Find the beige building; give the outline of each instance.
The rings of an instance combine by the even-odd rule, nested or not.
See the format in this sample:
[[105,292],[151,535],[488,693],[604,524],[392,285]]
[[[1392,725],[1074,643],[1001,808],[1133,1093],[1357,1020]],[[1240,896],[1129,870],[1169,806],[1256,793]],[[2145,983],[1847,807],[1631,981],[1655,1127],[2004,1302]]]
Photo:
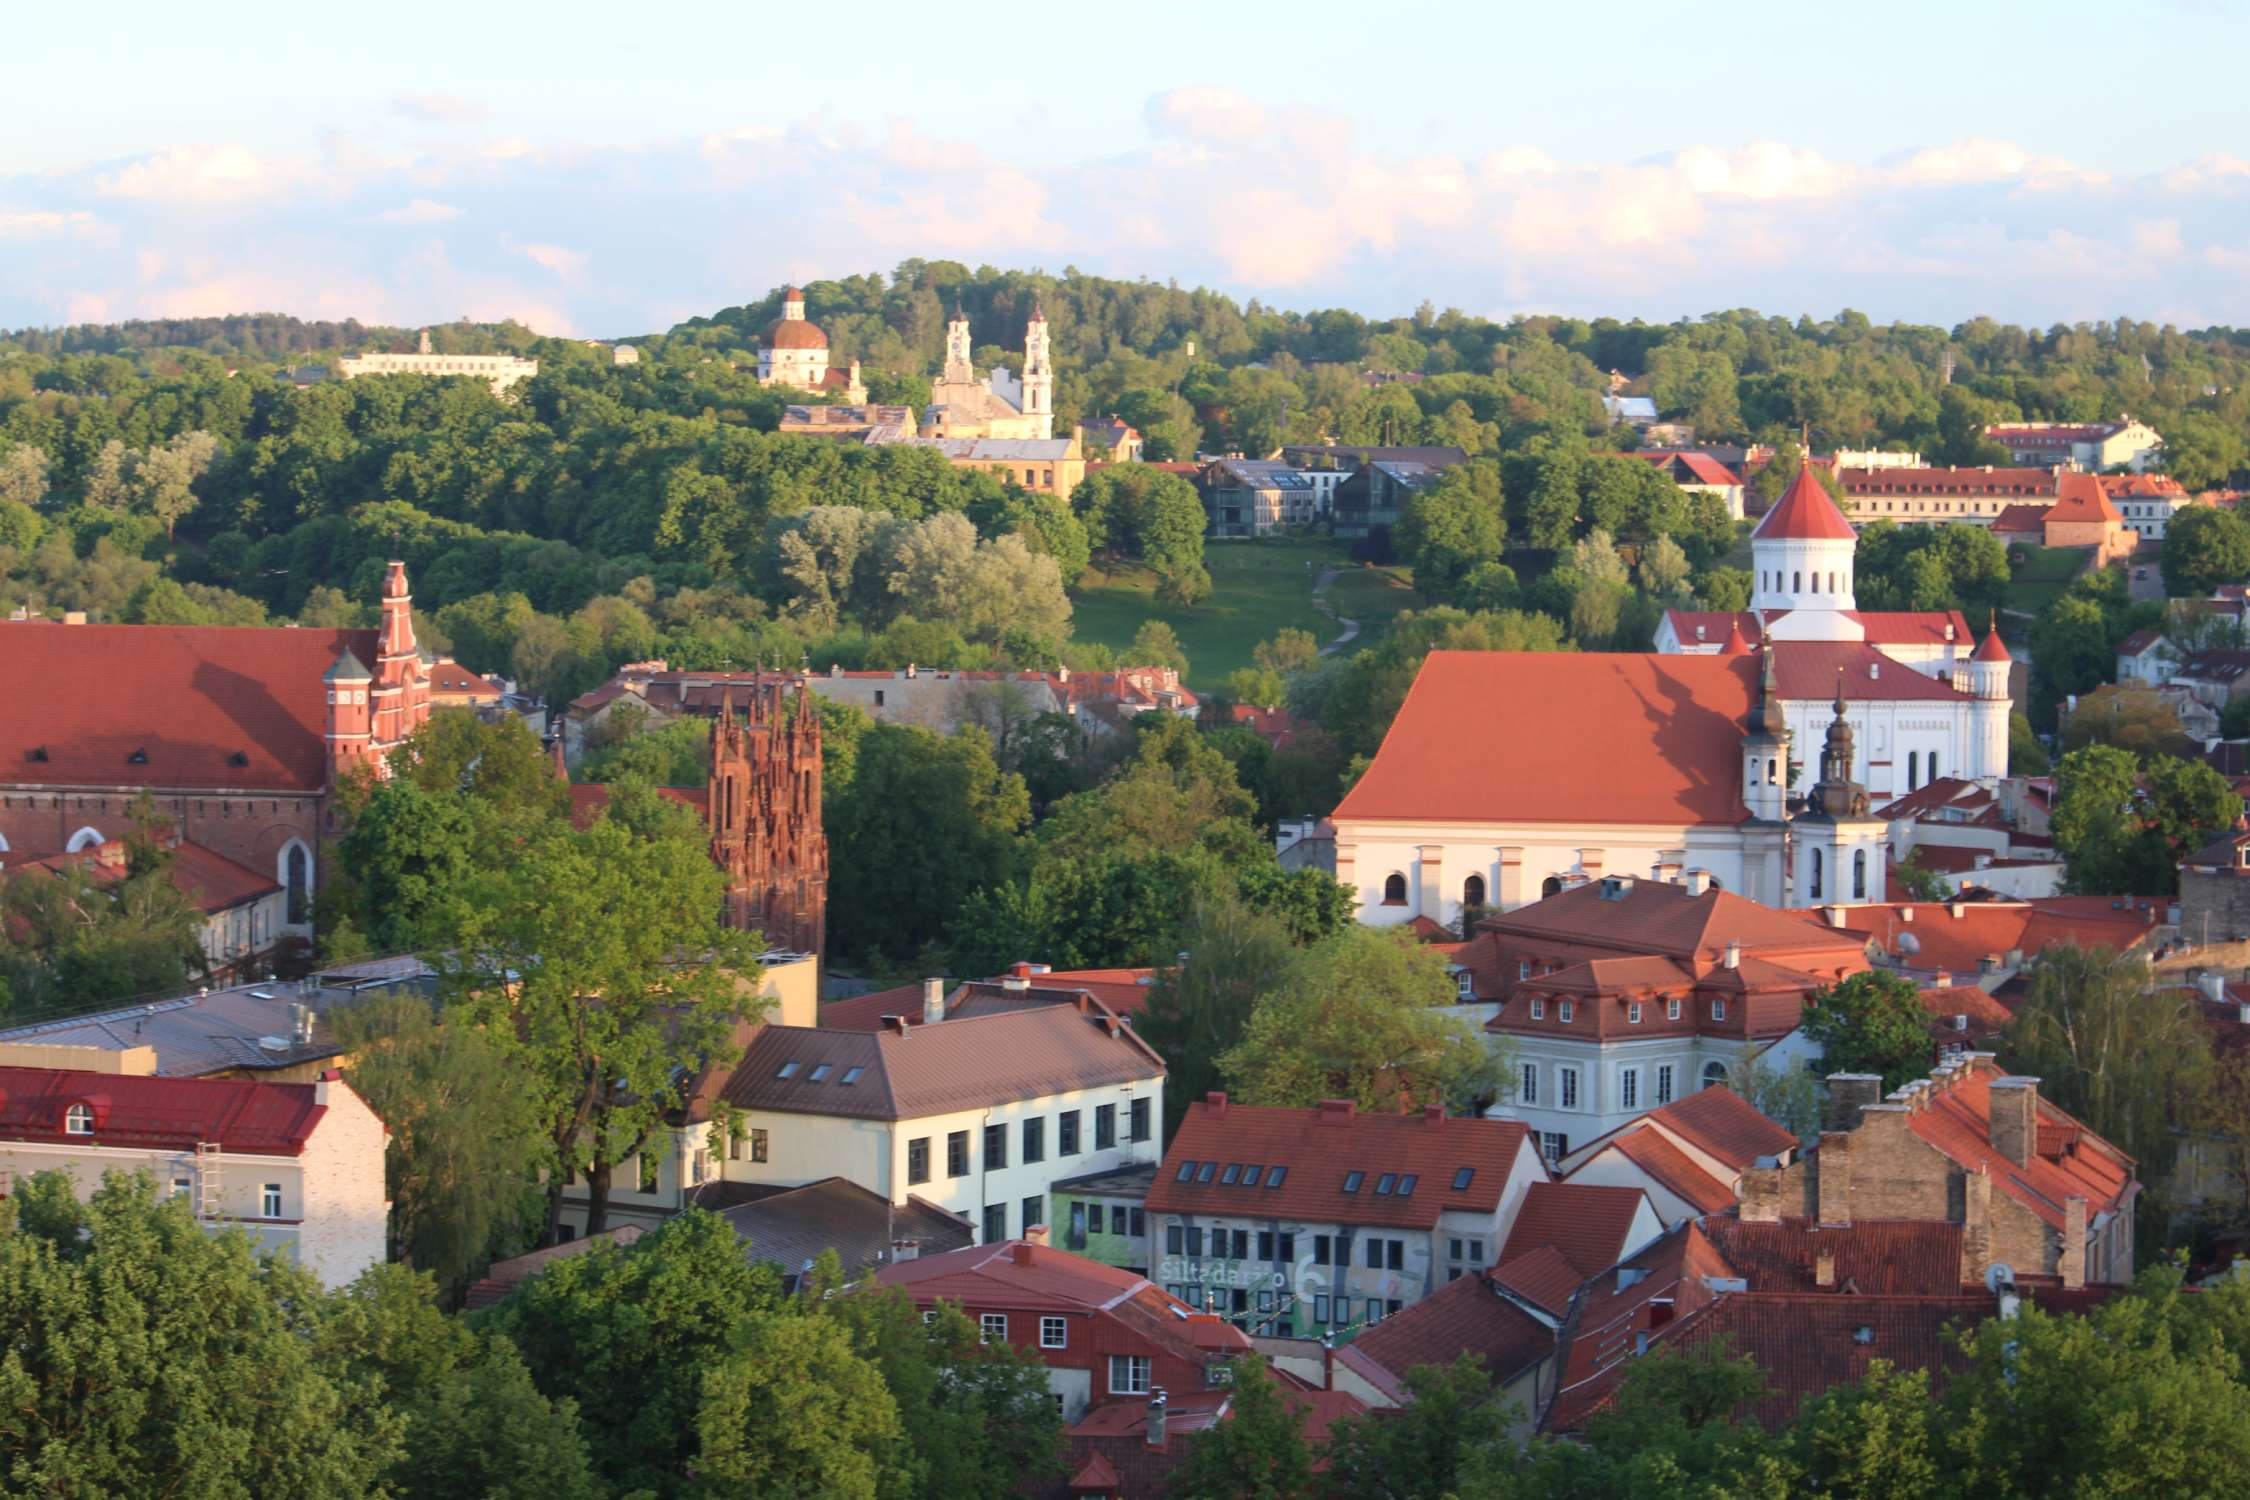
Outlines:
[[[939,449],[954,467],[987,471],[1030,492],[1050,494],[1067,501],[1086,473],[1087,464],[1075,435],[1067,439],[994,437],[908,436],[903,428],[880,426],[871,429],[863,440],[869,444],[905,444]],[[924,427],[927,434],[931,425],[926,415]]]
[[2114,421],[2083,423],[2023,423],[1987,426],[1985,437],[2007,449],[2015,463],[2048,466],[2069,466],[2096,472],[2123,468],[2139,474],[2161,461],[2162,438],[2156,431],[2127,414]]
[[162,1195],[186,1197],[207,1229],[242,1229],[263,1249],[302,1264],[332,1287],[345,1285],[387,1257],[386,1126],[333,1069],[304,1084],[154,1077],[155,1050],[8,1044],[0,1047],[0,1174],[9,1184],[35,1173],[61,1171],[73,1179],[82,1198],[91,1194],[108,1171],[147,1172]]
[[[1045,441],[1053,439],[1053,371],[1044,312],[1036,308],[1026,327],[1024,366],[1020,377],[999,369],[980,382],[972,363],[970,326],[966,314],[957,309],[947,327],[947,359],[923,414],[920,435],[926,438],[957,439],[982,438]],[[1069,441],[1073,457],[1080,451],[1075,433]]]
[[343,379],[389,374],[456,375],[486,380],[496,396],[505,394],[511,387],[538,374],[539,362],[510,355],[475,355],[432,352],[428,331],[421,333],[418,352],[411,354],[377,352],[343,357],[338,362]]

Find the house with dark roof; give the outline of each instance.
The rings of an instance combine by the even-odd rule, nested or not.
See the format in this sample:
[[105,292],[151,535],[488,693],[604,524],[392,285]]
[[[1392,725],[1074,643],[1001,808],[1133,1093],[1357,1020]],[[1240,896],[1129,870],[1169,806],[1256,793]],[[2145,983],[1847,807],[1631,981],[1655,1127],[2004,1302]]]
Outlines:
[[8,1049],[12,1064],[40,1059],[33,1065],[0,1065],[0,1180],[14,1183],[37,1172],[61,1172],[71,1178],[81,1198],[94,1192],[106,1172],[147,1173],[160,1195],[186,1198],[199,1224],[211,1231],[241,1229],[262,1249],[303,1265],[331,1287],[344,1286],[387,1257],[386,1125],[334,1069],[306,1083],[268,1083],[233,1079],[161,1077],[145,1070],[154,1058],[145,1050],[120,1055],[73,1046]]
[[751,1262],[773,1264],[780,1272],[784,1289],[795,1292],[823,1253],[835,1250],[847,1278],[922,1256],[944,1254],[973,1244],[974,1230],[964,1216],[944,1211],[913,1196],[900,1205],[842,1177],[830,1177],[800,1187],[766,1190],[741,1186],[735,1190],[758,1195],[716,1210],[737,1233]]
[[1527,1131],[1516,1122],[1448,1116],[1436,1107],[1402,1115],[1358,1111],[1350,1101],[1328,1101],[1308,1110],[1242,1106],[1215,1092],[1188,1108],[1146,1198],[1154,1278],[1187,1305],[1215,1312],[1259,1337],[1312,1338],[1331,1330],[1346,1337],[1433,1293],[1449,1279],[1494,1262],[1530,1187],[1548,1176]]
[[1261,536],[1284,526],[1309,524],[1316,516],[1316,491],[1313,481],[1293,465],[1277,460],[1226,458],[1205,465],[1200,476],[1209,536],[1218,537]]
[[928,1312],[942,1302],[957,1307],[978,1325],[986,1342],[1005,1342],[1047,1366],[1049,1383],[1067,1423],[1075,1422],[1091,1408],[1121,1403],[1136,1411],[1158,1390],[1176,1400],[1194,1393],[1224,1391],[1233,1383],[1233,1363],[1253,1347],[1245,1333],[1222,1319],[1187,1306],[1141,1276],[1063,1251],[1034,1236],[894,1261],[875,1275],[878,1285],[897,1289]]
[[1676,1100],[1576,1149],[1563,1163],[1564,1181],[1573,1185],[1612,1184],[1644,1191],[1667,1226],[1700,1215],[1722,1213],[1736,1205],[1742,1174],[1762,1162],[1780,1164],[1793,1159],[1801,1145],[1794,1133],[1766,1118],[1731,1088],[1717,1084]]
[[1396,526],[1412,496],[1434,486],[1443,475],[1443,467],[1408,459],[1371,459],[1335,486],[1331,502],[1334,531],[1339,538],[1359,539],[1385,532]]

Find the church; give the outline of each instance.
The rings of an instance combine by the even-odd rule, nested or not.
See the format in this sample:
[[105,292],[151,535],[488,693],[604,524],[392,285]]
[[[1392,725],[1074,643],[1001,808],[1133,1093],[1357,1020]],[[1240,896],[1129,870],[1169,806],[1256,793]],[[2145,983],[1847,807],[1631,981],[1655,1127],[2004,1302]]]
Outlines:
[[841,370],[832,365],[826,332],[806,318],[804,293],[793,285],[784,291],[782,317],[769,327],[759,349],[758,379],[761,385],[784,387],[815,395],[832,395],[845,405],[863,405],[869,400],[857,359]]
[[1053,372],[1047,325],[1042,309],[1036,305],[1025,332],[1024,361],[1020,379],[1004,369],[995,369],[986,380],[980,381],[973,366],[970,326],[966,314],[957,308],[947,327],[946,360],[923,415],[919,435],[925,438],[975,438],[1045,440],[1053,438]]
[[1758,590],[1745,616],[1674,613],[1664,621],[1669,648],[1649,653],[1430,653],[1370,766],[1334,810],[1336,877],[1359,896],[1361,921],[1383,926],[1424,917],[1451,927],[1466,908],[1509,910],[1608,874],[1729,890],[1774,907],[1884,900],[1883,822],[1866,811],[1938,776],[1991,779],[2006,775],[2009,658],[1995,631],[1975,648],[1959,615],[1863,615],[1852,606],[1853,532],[1816,481],[1802,477],[1753,534]]

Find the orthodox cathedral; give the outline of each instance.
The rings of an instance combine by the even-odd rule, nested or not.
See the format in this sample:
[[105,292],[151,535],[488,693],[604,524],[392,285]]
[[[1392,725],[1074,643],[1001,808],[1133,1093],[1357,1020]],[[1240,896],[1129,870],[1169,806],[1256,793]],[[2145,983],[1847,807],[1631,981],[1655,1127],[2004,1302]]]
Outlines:
[[1586,881],[1621,875],[1727,889],[1768,905],[1804,907],[1885,899],[1885,823],[1868,810],[1942,775],[1991,782],[2007,773],[2010,659],[1995,630],[1978,646],[1958,613],[1884,614],[1857,611],[1851,586],[1855,534],[1815,479],[1802,476],[1752,534],[1757,583],[1752,609],[1739,615],[1671,611],[1653,653],[1430,653],[1372,763],[1333,813],[1337,878],[1359,895],[1361,920],[1381,926],[1425,917],[1451,926],[1465,907],[1511,909]]

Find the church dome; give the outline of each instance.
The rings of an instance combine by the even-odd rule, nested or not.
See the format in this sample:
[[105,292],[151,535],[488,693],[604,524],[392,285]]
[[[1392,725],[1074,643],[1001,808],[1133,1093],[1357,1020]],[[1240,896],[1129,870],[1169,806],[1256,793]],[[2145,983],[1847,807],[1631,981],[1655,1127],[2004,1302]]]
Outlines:
[[775,322],[767,331],[765,343],[770,349],[823,350],[828,348],[828,339],[818,325],[805,320],[784,318]]
[[1802,467],[1787,491],[1753,530],[1753,541],[1798,540],[1854,541],[1856,534],[1808,464]]

